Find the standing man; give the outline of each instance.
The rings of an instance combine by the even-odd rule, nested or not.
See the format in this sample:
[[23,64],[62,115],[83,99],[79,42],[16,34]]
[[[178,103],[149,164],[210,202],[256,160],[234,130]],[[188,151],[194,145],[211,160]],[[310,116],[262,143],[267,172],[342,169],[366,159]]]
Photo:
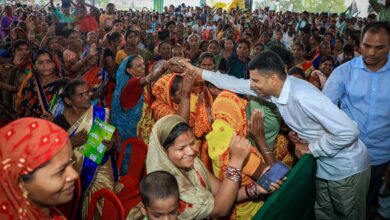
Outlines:
[[382,182],[382,177],[384,177],[386,168],[390,169],[390,88],[389,84],[390,80],[390,22],[374,22],[366,25],[363,30],[360,47],[362,56],[356,58],[336,68],[330,76],[325,85],[323,93],[329,97],[333,103],[337,104],[341,101],[341,109],[352,119],[356,122],[360,131],[360,139],[364,142],[367,147],[371,162],[371,178],[369,191],[367,200],[367,204],[372,204],[378,202],[378,191]]
[[311,153],[317,159],[316,186],[316,196],[315,211],[317,219],[337,219],[364,220],[366,215],[366,197],[369,184],[370,172],[369,160],[367,150],[364,144],[358,137],[359,133],[358,128],[352,120],[317,89],[305,81],[287,75],[283,62],[278,55],[271,51],[266,51],[257,56],[249,63],[250,81],[240,80],[230,76],[210,72],[195,68],[184,62],[180,61],[187,68],[187,72],[195,72],[211,83],[218,82],[217,87],[227,88],[220,85],[231,85],[234,91],[242,91],[246,94],[252,94],[263,97],[270,97],[270,101],[276,104],[281,115],[288,126],[297,133],[299,138],[295,143],[295,154],[299,157],[306,153]]

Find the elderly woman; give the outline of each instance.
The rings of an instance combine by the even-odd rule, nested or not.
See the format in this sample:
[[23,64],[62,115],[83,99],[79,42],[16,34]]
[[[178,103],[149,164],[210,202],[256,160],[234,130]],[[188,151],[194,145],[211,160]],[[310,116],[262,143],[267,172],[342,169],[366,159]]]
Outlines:
[[74,194],[75,182],[78,177],[77,172],[73,169],[72,149],[67,132],[49,121],[35,118],[22,118],[7,125],[0,130],[0,199],[0,219],[28,219],[32,220],[53,219],[66,219],[59,211],[54,208],[54,205],[62,204],[71,200]]
[[[103,121],[108,122],[109,118],[109,111],[107,108],[103,108],[91,105],[91,100],[90,91],[85,81],[78,79],[73,79],[64,87],[64,101],[67,106],[62,114],[56,117],[53,122],[55,123],[67,131],[74,150],[75,158],[75,168],[80,173],[81,191],[82,196],[81,215],[84,220],[87,214],[92,195],[97,191],[103,188],[109,189],[116,193],[120,191],[116,184],[118,180],[117,171],[113,151],[111,151],[112,141],[103,141],[103,144],[107,147],[107,151],[104,154],[100,164],[96,163],[82,153],[82,145],[86,143],[88,133],[91,131],[96,119]],[[98,212],[96,212],[95,217],[101,216],[101,209],[102,205],[98,204]]]
[[[135,56],[131,55],[122,61],[116,75],[116,82],[117,82],[113,97],[111,115],[112,113],[111,123],[116,127],[120,137],[120,143],[131,137],[137,137],[148,143],[150,132],[154,122],[150,106],[151,101],[149,84],[156,80],[164,71],[168,65],[164,65],[160,68],[154,69],[151,73],[146,76],[145,73],[145,66],[143,58],[140,56]],[[126,148],[130,150],[125,152],[125,158],[121,173],[123,174],[127,173],[127,163],[131,149],[132,148]]]
[[[255,191],[259,194],[269,193],[258,185],[253,191],[244,187],[239,187],[241,180],[242,167],[247,157],[250,150],[250,144],[245,138],[239,137],[234,135],[229,147],[231,155],[230,161],[223,180],[219,180],[212,174],[207,169],[201,161],[195,154],[194,143],[194,137],[188,123],[181,117],[177,115],[169,115],[160,119],[154,126],[152,132],[147,155],[146,166],[147,173],[160,170],[168,172],[175,176],[178,182],[180,195],[179,207],[179,219],[198,219],[215,218],[227,216],[235,202],[248,200],[248,195]],[[139,205],[130,211],[130,213],[127,219],[141,219],[142,216]],[[272,183],[273,192],[280,185]]]

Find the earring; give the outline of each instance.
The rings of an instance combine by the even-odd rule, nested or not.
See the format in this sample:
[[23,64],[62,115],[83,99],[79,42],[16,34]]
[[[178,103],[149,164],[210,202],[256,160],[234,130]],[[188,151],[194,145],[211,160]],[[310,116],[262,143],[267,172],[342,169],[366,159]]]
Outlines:
[[28,197],[28,193],[29,194],[27,190],[23,190],[23,194],[22,194],[25,199],[29,198]]

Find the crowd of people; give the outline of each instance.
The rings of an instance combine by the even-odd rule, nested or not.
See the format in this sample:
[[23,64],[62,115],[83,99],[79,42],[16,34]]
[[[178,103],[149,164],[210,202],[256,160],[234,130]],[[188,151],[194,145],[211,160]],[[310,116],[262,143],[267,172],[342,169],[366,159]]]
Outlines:
[[[118,195],[128,192],[126,182],[119,180],[129,175],[133,148],[131,144],[125,148],[122,164],[116,164],[121,146],[128,138],[136,138],[148,146],[146,160],[136,166],[145,166],[147,175],[139,180],[140,204],[125,208],[127,219],[205,219],[212,218],[251,219],[260,211],[268,196],[283,184],[283,179],[272,183],[269,190],[255,182],[279,161],[292,168],[303,155],[310,154],[316,159],[316,200],[313,208],[317,219],[390,219],[390,95],[390,0],[383,5],[369,0],[375,12],[364,18],[350,17],[343,13],[276,12],[267,8],[251,11],[238,8],[226,11],[221,8],[178,6],[165,7],[163,12],[143,10],[117,10],[112,2],[104,9],[99,9],[81,0],[58,6],[51,0],[47,5],[40,7],[18,4],[0,6],[1,19],[0,78],[0,219],[65,219],[55,206],[69,202],[73,197],[76,181],[80,182],[82,196],[77,218],[86,220],[92,196],[99,190],[108,189]],[[113,139],[101,141],[106,150],[99,163],[83,152],[91,130],[100,120],[116,128]],[[98,203],[93,219],[101,219],[103,203]]]

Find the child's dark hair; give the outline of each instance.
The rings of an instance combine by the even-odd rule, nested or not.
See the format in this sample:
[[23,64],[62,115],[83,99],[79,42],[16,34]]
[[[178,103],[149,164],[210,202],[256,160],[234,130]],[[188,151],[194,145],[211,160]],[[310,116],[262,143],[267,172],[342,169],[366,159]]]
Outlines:
[[142,180],[140,184],[140,188],[141,200],[145,207],[148,207],[153,200],[161,199],[165,199],[172,196],[179,199],[179,190],[178,183],[175,177],[171,174],[165,171],[157,171],[150,173]]
[[288,71],[288,75],[298,75],[302,77],[302,79],[305,79],[305,72],[303,71],[304,70],[298,67],[294,67],[292,68]]

